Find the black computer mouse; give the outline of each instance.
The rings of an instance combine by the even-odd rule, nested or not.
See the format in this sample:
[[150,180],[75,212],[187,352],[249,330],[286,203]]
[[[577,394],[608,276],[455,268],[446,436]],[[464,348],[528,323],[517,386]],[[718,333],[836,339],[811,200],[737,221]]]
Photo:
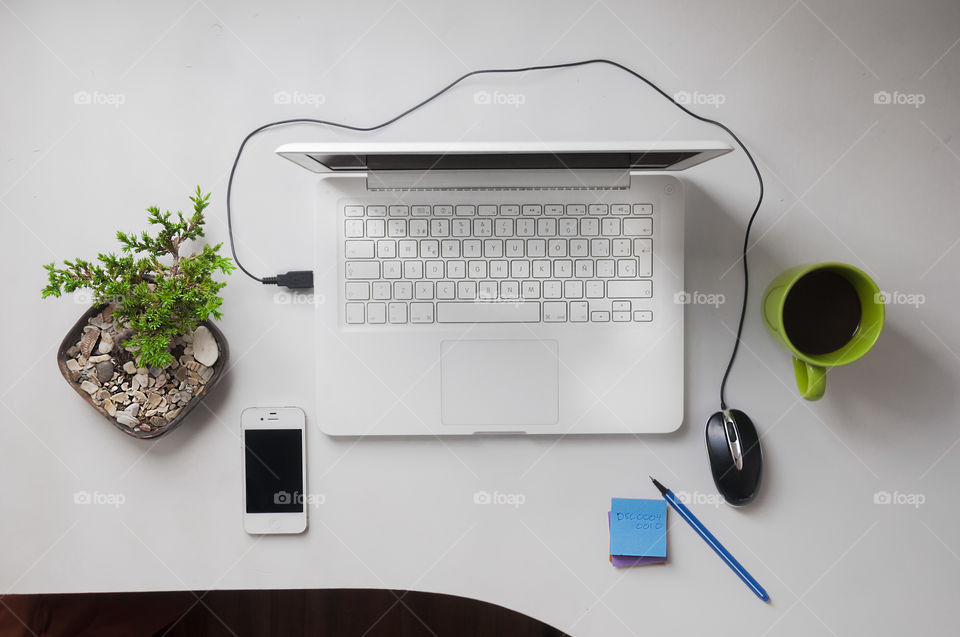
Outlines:
[[727,409],[713,414],[707,422],[705,436],[708,455],[715,484],[720,493],[728,503],[738,506],[747,504],[753,500],[759,490],[762,476],[762,452],[756,428],[750,419],[744,412],[734,409]]

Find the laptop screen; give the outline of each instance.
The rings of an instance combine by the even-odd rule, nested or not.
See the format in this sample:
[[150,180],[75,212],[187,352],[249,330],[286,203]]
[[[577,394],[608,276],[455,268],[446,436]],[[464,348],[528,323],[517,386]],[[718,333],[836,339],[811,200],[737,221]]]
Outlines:
[[342,154],[307,153],[308,157],[332,171],[355,171],[359,170],[382,171],[505,170],[579,170],[583,169],[630,170],[649,170],[666,169],[699,154],[692,151],[648,151],[641,153],[617,152],[502,153],[470,153],[456,154],[426,153]]

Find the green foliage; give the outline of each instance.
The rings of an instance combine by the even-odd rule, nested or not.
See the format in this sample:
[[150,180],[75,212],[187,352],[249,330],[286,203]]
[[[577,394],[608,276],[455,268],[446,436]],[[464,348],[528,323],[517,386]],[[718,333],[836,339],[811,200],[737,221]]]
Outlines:
[[121,245],[122,255],[98,253],[97,264],[82,260],[64,261],[64,268],[57,268],[53,262],[44,266],[48,274],[48,284],[42,289],[42,297],[59,296],[85,287],[93,291],[94,304],[115,303],[114,319],[130,326],[134,335],[122,344],[134,351],[138,365],[164,368],[174,360],[169,347],[174,336],[190,333],[208,317],[220,318],[223,299],[217,293],[227,284],[213,279],[213,273],[229,274],[235,267],[231,260],[218,255],[222,243],[215,246],[205,244],[199,252],[185,256],[181,254],[184,242],[203,238],[204,210],[209,204],[210,193],[203,195],[200,186],[190,198],[194,206],[193,214],[188,218],[178,211],[175,216],[154,206],[148,208],[148,222],[160,229],[154,237],[143,231],[139,236],[118,231],[116,236]]

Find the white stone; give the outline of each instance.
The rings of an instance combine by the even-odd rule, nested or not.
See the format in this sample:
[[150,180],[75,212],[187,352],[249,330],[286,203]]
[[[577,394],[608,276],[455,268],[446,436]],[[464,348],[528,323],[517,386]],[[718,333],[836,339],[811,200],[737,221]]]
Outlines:
[[205,326],[201,325],[194,332],[192,336],[193,344],[193,358],[198,362],[211,368],[219,357],[219,350],[216,341],[209,329]]
[[130,427],[135,427],[140,424],[138,419],[130,415],[125,412],[118,412],[116,416],[117,421],[121,424]]

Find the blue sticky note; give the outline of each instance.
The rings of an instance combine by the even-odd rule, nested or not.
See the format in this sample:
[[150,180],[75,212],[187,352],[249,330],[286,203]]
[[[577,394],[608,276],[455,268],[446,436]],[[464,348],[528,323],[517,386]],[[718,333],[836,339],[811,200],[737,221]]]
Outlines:
[[667,502],[661,499],[651,500],[613,498],[611,502],[610,521],[610,555],[622,556],[667,557],[666,535],[667,521]]

